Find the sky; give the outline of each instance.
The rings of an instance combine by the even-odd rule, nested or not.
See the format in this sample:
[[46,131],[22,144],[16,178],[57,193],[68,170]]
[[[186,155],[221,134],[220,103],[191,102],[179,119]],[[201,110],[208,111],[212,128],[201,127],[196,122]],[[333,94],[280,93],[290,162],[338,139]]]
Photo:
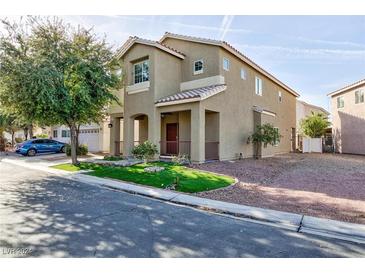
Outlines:
[[62,16],[65,21],[73,25],[81,25],[87,27],[93,27],[95,32],[101,36],[105,36],[108,42],[116,48],[122,45],[129,36],[137,36],[148,39],[157,40],[167,31],[175,33],[221,40],[225,40],[262,67],[299,93],[301,100],[329,109],[328,93],[344,86],[365,78],[365,16],[237,16],[228,15],[224,16]]

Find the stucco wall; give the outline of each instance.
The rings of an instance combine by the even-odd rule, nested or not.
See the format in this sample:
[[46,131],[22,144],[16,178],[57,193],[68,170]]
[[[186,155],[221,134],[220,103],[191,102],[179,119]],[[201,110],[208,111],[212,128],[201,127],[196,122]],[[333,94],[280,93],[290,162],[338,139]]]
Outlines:
[[[333,129],[335,148],[336,152],[358,154],[365,154],[365,103],[355,104],[355,91],[360,90],[365,90],[365,85],[362,86],[331,97],[331,109]],[[337,98],[341,96],[344,98],[344,108],[337,108]]]
[[[190,42],[186,41],[169,38],[166,38],[163,43],[186,54],[185,59],[181,61],[182,82],[190,81],[204,78],[212,76],[219,75],[219,60],[217,57],[219,53],[219,48],[215,46],[211,45],[206,45],[199,43]],[[203,73],[194,75],[193,70],[194,61],[198,60],[203,60],[204,65],[203,66],[204,68]]]

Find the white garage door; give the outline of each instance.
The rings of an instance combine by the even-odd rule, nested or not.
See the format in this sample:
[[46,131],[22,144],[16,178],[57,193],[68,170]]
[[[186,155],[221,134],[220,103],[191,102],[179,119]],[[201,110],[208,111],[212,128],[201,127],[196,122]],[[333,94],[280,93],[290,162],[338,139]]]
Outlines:
[[99,142],[99,129],[95,128],[96,129],[80,129],[79,140],[80,144],[85,144],[88,146],[88,150],[91,152],[98,152],[100,151]]

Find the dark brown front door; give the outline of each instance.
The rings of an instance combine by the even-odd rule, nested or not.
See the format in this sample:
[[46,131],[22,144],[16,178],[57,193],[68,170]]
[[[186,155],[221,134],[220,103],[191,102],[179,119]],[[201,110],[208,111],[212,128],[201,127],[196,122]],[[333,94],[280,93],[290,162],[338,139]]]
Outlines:
[[170,123],[166,124],[166,153],[170,155],[174,155],[178,154],[178,124],[176,123]]

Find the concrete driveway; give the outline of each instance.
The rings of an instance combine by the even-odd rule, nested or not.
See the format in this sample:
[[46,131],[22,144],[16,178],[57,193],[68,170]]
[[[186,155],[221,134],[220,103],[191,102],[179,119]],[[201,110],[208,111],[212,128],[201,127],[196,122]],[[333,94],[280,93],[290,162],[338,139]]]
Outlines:
[[365,245],[358,244],[316,236],[301,234],[281,228],[213,214],[121,192],[114,191],[55,177],[49,174],[24,168],[0,161],[0,257],[171,257],[365,257]]

